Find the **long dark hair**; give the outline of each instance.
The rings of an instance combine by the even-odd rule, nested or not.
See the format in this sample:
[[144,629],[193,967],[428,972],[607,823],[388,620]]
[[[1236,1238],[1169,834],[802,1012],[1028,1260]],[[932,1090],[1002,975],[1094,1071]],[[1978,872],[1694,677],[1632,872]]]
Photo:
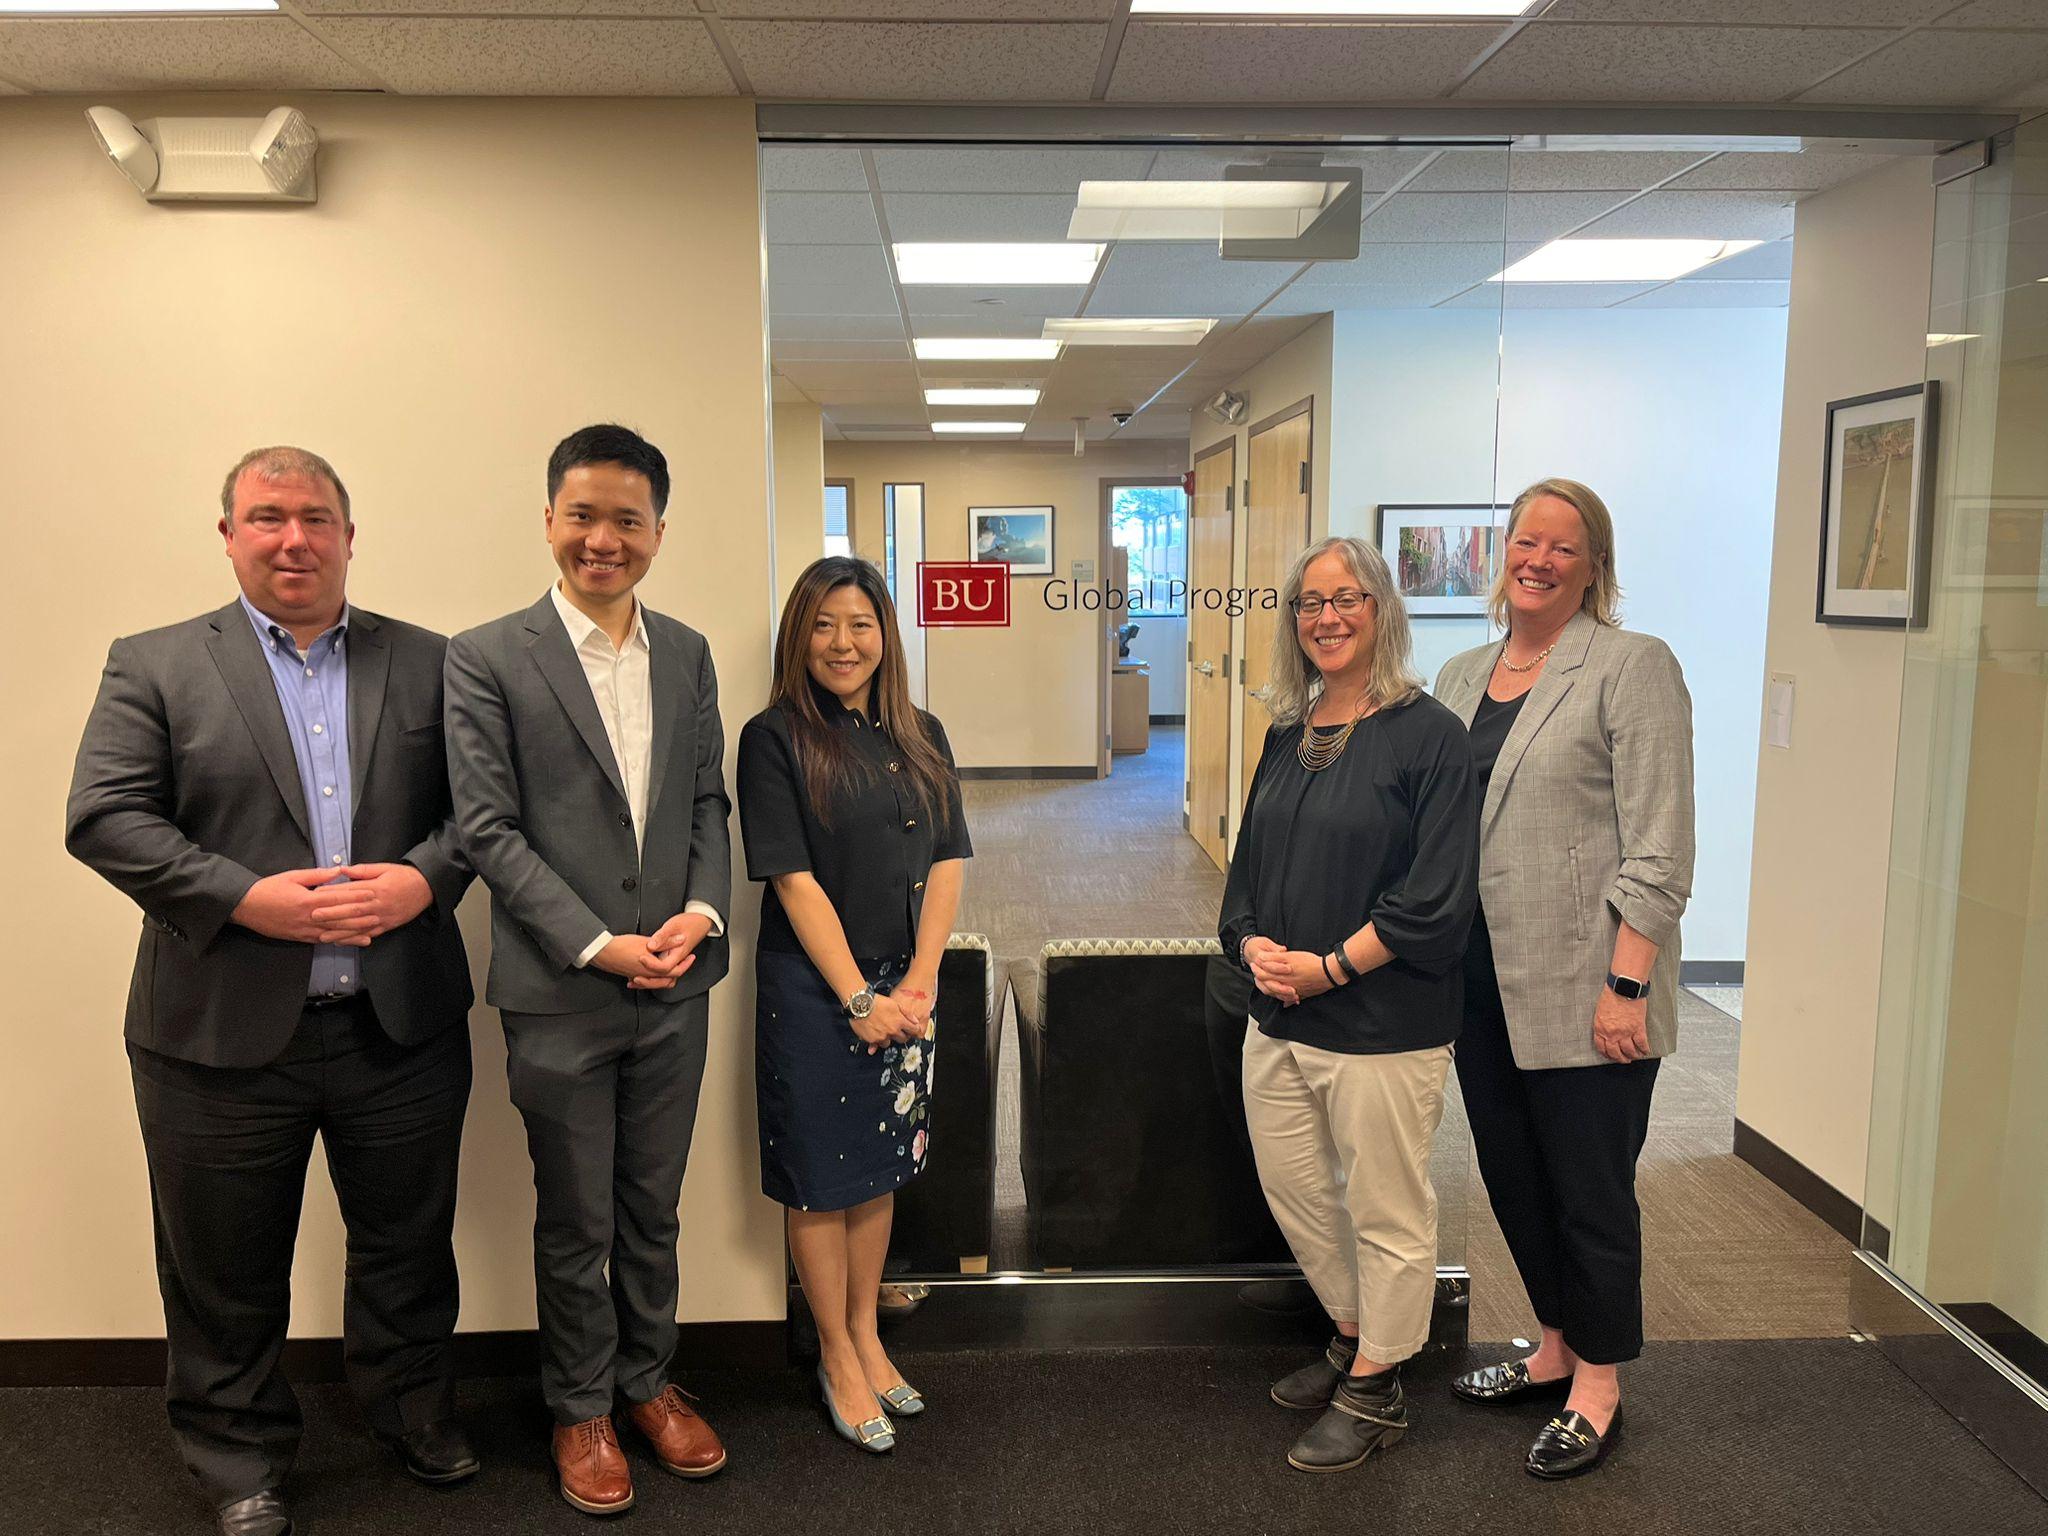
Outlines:
[[880,570],[869,561],[846,556],[828,556],[813,562],[796,578],[782,614],[776,643],[774,681],[770,704],[786,711],[809,798],[821,824],[829,827],[831,814],[873,770],[854,752],[843,732],[825,718],[809,668],[809,640],[821,609],[831,592],[851,584],[873,605],[882,631],[883,651],[870,688],[870,706],[897,747],[918,799],[936,827],[944,827],[950,817],[949,787],[955,775],[910,699],[896,610]]

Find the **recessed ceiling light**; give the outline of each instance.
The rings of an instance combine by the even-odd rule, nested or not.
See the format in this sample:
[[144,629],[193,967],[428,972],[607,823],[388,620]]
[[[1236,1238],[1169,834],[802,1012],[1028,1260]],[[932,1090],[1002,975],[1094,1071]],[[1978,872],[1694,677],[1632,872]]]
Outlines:
[[1207,318],[1088,318],[1084,319],[1048,319],[1043,322],[1043,334],[1072,346],[1107,345],[1138,346],[1190,346],[1199,343],[1215,325],[1215,320]]
[[274,12],[280,8],[276,0],[0,0],[0,15],[48,15],[53,14],[96,15],[187,13]]
[[1137,181],[1083,181],[1067,235],[1070,240],[1119,240],[1298,239],[1352,184],[1347,180],[1302,179],[1291,180]]
[[904,284],[987,286],[1008,285],[1085,285],[1091,281],[1107,247],[1100,244],[1074,244],[1063,242],[1011,243],[951,242],[898,243],[893,247],[899,281]]
[[929,405],[979,407],[1010,406],[1036,406],[1040,397],[1040,389],[1025,387],[935,387],[924,390],[924,401]]
[[1025,430],[1026,423],[1019,421],[970,421],[950,420],[932,422],[932,430],[936,433],[965,434],[1019,434]]
[[913,349],[917,359],[931,361],[1042,361],[1056,358],[1062,345],[1058,340],[1039,338],[928,338],[913,338]]
[[1928,333],[1926,337],[1926,345],[1930,347],[1976,339],[1980,339],[1980,333]]
[[1598,239],[1564,238],[1553,241],[1488,279],[1497,282],[1652,282],[1673,280],[1761,243],[1755,240],[1720,241],[1707,239]]
[[1512,18],[1528,12],[1539,0],[1132,0],[1131,15],[1238,16],[1253,18],[1338,18],[1355,17],[1443,19],[1448,18]]

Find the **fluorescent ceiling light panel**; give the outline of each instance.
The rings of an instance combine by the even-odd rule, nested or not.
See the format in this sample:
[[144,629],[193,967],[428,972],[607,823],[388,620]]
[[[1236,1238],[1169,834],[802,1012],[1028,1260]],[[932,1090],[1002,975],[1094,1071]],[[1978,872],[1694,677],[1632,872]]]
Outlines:
[[1130,15],[1226,16],[1265,18],[1511,18],[1527,13],[1539,0],[1133,0]]
[[103,15],[187,13],[210,14],[237,12],[276,12],[279,8],[276,0],[0,0],[0,15]]
[[1488,280],[1496,282],[1656,282],[1674,280],[1761,243],[1755,240],[1561,238],[1546,245]]
[[936,433],[967,434],[1021,434],[1025,429],[1026,423],[1019,421],[989,421],[985,422],[950,420],[932,422],[932,430]]
[[1062,343],[1055,339],[1031,338],[913,338],[913,350],[918,360],[935,361],[1047,361],[1056,359]]
[[1344,180],[1132,181],[1082,181],[1067,236],[1071,240],[1121,240],[1297,239],[1351,184]]
[[1083,319],[1048,319],[1043,322],[1043,336],[1057,339],[1068,346],[1190,346],[1198,344],[1214,326],[1216,320],[1205,318],[1087,318]]
[[1091,282],[1107,248],[1101,244],[1041,243],[917,242],[894,245],[898,280],[907,285],[1018,286],[1085,285]]
[[1027,387],[935,387],[924,390],[924,398],[927,405],[972,407],[1035,406],[1040,398],[1040,389]]

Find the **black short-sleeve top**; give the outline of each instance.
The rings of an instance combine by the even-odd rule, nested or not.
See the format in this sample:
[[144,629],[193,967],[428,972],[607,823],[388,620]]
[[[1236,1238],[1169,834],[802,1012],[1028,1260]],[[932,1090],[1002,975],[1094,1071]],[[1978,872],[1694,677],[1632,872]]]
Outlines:
[[1251,997],[1251,1015],[1269,1036],[1342,1053],[1371,1054],[1428,1049],[1453,1042],[1462,1027],[1463,955],[1477,899],[1478,823],[1471,749],[1463,723],[1437,700],[1421,695],[1360,720],[1341,756],[1319,772],[1308,771],[1297,760],[1302,724],[1269,728],[1226,880],[1218,933],[1226,954],[1236,962],[1243,940],[1256,933],[1290,948],[1325,955],[1369,921],[1395,959],[1342,987],[1287,1007],[1260,991]]
[[[808,870],[819,883],[839,916],[851,953],[859,960],[910,955],[914,951],[924,892],[934,863],[972,856],[957,774],[949,771],[943,822],[929,813],[916,792],[907,765],[875,713],[856,713],[823,689],[813,691],[830,725],[851,734],[864,773],[847,802],[831,808],[829,828],[818,818],[797,760],[789,714],[773,705],[748,721],[739,738],[737,790],[749,879],[770,883],[777,876]],[[802,947],[771,883],[764,894],[758,945],[764,951],[802,953]],[[923,724],[951,771],[954,759],[945,732],[935,716],[920,711]]]

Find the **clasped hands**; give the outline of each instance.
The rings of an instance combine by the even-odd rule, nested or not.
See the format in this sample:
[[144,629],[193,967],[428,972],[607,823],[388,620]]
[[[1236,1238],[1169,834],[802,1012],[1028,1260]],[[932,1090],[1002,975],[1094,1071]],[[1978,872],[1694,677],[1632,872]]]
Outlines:
[[1311,952],[1286,949],[1277,942],[1262,936],[1255,936],[1243,942],[1242,957],[1250,967],[1255,987],[1290,1007],[1334,989],[1324,956]]
[[913,970],[888,994],[876,993],[871,1011],[865,1019],[849,1018],[850,1025],[857,1038],[867,1045],[867,1054],[873,1055],[885,1046],[929,1037],[936,992],[936,979]]
[[366,947],[378,937],[413,920],[431,904],[434,894],[422,872],[406,863],[368,863],[343,867],[288,870],[258,879],[231,913],[231,921],[267,937],[294,942]]
[[673,987],[695,963],[697,947],[711,930],[710,919],[701,913],[684,911],[669,918],[651,937],[632,934],[614,936],[590,961],[593,967],[626,978],[628,990],[664,990]]

